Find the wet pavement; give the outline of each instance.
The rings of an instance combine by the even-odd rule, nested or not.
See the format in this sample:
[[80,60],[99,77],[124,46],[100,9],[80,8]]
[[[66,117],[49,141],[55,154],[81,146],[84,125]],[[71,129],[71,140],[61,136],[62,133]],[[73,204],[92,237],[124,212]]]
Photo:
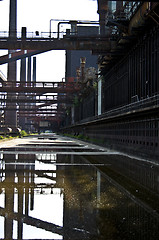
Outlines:
[[44,135],[34,136],[0,143],[0,239],[53,239],[76,240],[90,239],[95,240],[157,240],[159,235],[159,164],[143,159],[135,159],[101,147],[53,134],[46,134]]

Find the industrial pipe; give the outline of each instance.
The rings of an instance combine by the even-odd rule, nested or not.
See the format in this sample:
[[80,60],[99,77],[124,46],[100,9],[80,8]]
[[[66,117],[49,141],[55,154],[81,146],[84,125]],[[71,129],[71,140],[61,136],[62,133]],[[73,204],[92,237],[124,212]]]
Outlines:
[[77,33],[77,25],[81,25],[85,24],[90,25],[99,25],[99,22],[95,21],[82,21],[76,20],[78,21],[74,20],[69,20],[71,21],[60,21],[58,24],[57,34],[57,38],[59,39],[60,31],[60,25],[63,24],[70,24],[71,26],[71,35],[76,35]]

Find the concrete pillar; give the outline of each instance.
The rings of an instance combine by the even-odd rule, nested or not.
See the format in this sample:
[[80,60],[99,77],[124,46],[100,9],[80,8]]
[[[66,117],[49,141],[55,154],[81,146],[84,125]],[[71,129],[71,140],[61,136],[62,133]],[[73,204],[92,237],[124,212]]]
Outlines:
[[[9,24],[9,37],[11,38],[15,38],[17,35],[16,30],[17,32],[17,0],[10,0],[10,7]],[[6,105],[8,109],[5,113],[5,125],[7,125],[13,128],[17,128],[17,116],[16,107],[16,103],[10,103]],[[11,81],[16,82],[16,62],[12,62],[8,64],[8,71],[7,75],[8,81]],[[9,50],[8,53],[11,54],[16,51],[12,50]],[[10,98],[11,96],[12,95],[8,93],[7,96],[7,98]],[[12,108],[16,110],[9,110],[9,108]]]

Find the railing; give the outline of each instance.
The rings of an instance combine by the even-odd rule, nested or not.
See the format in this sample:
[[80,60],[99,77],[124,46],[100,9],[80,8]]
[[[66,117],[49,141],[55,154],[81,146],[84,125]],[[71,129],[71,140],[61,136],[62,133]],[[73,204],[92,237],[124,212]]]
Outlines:
[[7,102],[5,101],[9,102],[13,101],[14,102],[44,102],[61,101],[65,102],[73,100],[73,96],[71,97],[70,95],[69,98],[66,94],[62,96],[60,95],[41,95],[29,94],[25,95],[17,94],[14,93],[14,94],[11,93],[8,98],[7,94],[0,94],[0,102]]
[[[0,31],[0,39],[1,41],[6,40],[26,40],[46,40],[44,41],[48,40],[49,41],[58,39],[69,38],[71,39],[76,37],[80,39],[96,39],[100,40],[99,39],[103,40],[110,39],[110,37],[101,35],[99,33],[90,35],[80,35],[77,33],[71,34],[71,32],[70,31],[68,35],[68,33],[64,31],[56,32],[36,32],[38,31],[32,32],[27,32],[25,37],[22,37],[22,33],[20,32],[16,32],[15,35],[17,37],[9,37],[9,32],[7,31]],[[117,30],[115,29],[113,29],[112,32],[112,36],[113,38],[118,36]]]
[[[148,97],[144,99],[139,100],[139,101],[122,106],[118,108],[107,111],[98,116],[85,119],[81,120],[80,123],[84,123],[90,121],[96,120],[100,120],[102,118],[106,118],[113,117],[128,113],[132,113],[138,110],[143,110],[143,111],[149,108],[150,109],[152,109],[156,107],[159,107],[159,94],[157,94],[151,97]],[[76,123],[77,125],[77,122]]]
[[104,116],[109,115],[113,115],[122,114],[128,112],[137,111],[135,110],[143,109],[151,107],[155,107],[155,106],[159,105],[159,94],[155,95],[151,97],[148,97],[144,99],[142,99],[133,103],[131,103],[127,105],[125,105],[116,109],[113,109],[103,114]]
[[80,83],[72,82],[20,82],[8,81],[6,82],[1,82],[0,85],[0,92],[4,87],[5,89],[10,88],[22,88],[20,87],[27,88],[70,88],[79,89],[81,88],[81,84]]
[[[38,38],[36,39],[41,38],[57,38],[58,33],[56,32],[45,32],[33,31],[31,32],[27,32],[26,34],[26,38]],[[9,31],[0,31],[0,38],[8,38],[9,36]],[[14,35],[18,38],[21,38],[22,37],[22,33],[17,31],[15,33],[14,31]],[[64,31],[63,31],[59,32],[60,39],[61,37],[62,39],[65,34],[66,36],[66,32]]]

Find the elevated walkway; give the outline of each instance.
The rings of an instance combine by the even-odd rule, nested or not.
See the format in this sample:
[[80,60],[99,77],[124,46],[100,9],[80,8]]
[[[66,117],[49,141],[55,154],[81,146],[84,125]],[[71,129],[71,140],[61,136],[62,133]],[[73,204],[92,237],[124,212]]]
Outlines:
[[73,93],[81,90],[81,86],[82,87],[80,83],[68,82],[33,82],[27,83],[29,82],[21,83],[23,82],[18,82],[6,81],[8,82],[4,82],[0,83],[0,92],[15,93],[43,93],[41,94],[48,93]]

